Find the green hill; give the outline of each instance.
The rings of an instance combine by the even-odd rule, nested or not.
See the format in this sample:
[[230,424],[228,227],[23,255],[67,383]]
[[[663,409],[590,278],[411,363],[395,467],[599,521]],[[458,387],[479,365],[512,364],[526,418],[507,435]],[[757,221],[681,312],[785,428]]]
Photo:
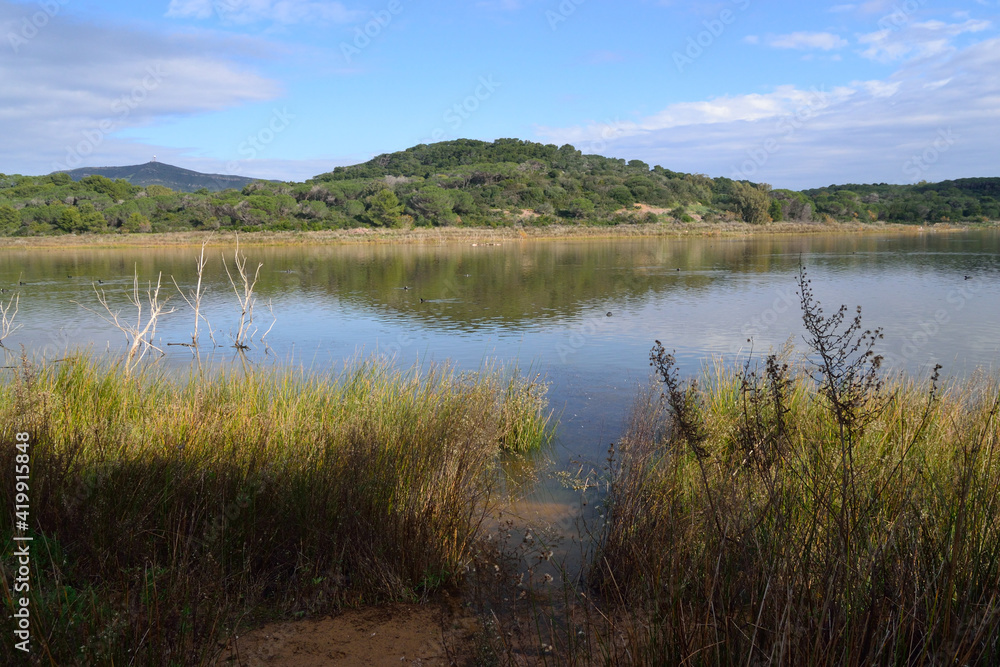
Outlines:
[[45,176],[0,176],[0,235],[34,235],[67,232],[163,231],[222,228],[288,230],[413,226],[494,226],[568,224],[601,225],[743,221],[758,225],[779,220],[825,223],[835,221],[930,223],[945,221],[977,222],[1000,219],[1000,178],[969,178],[939,183],[843,185],[796,192],[744,181],[679,172],[644,162],[584,154],[570,145],[556,146],[509,138],[488,142],[463,139],[413,147],[319,175],[302,183],[251,180],[246,177],[204,174],[159,163],[114,168],[82,169]]
[[76,182],[90,175],[99,175],[114,180],[123,179],[135,186],[159,185],[181,192],[195,192],[203,188],[211,192],[216,192],[230,188],[241,189],[256,179],[233,175],[207,174],[158,162],[149,162],[144,164],[118,167],[84,167],[65,172]]

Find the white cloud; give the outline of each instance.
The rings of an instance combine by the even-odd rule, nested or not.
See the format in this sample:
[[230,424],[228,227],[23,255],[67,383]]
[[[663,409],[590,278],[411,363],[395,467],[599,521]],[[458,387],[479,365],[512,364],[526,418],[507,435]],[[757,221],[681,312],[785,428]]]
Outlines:
[[874,98],[879,98],[890,97],[899,92],[902,82],[900,81],[889,82],[885,81],[872,80],[870,81],[859,82],[865,91]]
[[847,41],[839,36],[828,32],[795,32],[790,34],[769,36],[767,41],[768,45],[774,48],[793,49],[810,49],[831,50],[841,48],[848,45]]
[[604,141],[611,135],[618,138],[641,135],[669,129],[741,122],[755,122],[823,108],[849,97],[856,92],[853,88],[839,87],[829,92],[821,90],[804,90],[788,85],[778,87],[771,93],[717,97],[706,101],[673,103],[660,112],[635,121],[617,121],[610,123],[590,123],[580,127],[560,129],[540,126],[536,128],[537,133],[554,143],[587,143]]
[[347,9],[341,2],[321,2],[305,0],[171,0],[166,13],[166,17],[179,18],[209,19],[214,16],[225,22],[244,24],[264,21],[289,25],[294,24],[319,22],[324,23],[345,23],[358,20],[365,15],[361,12]]
[[[163,118],[223,110],[245,103],[274,99],[282,93],[279,84],[236,63],[233,58],[261,48],[260,41],[200,34],[169,37],[123,28],[99,28],[58,15],[15,53],[10,50],[0,51],[0,80],[4,81],[4,94],[0,99],[0,120],[5,128],[4,159],[24,173],[47,173],[79,158],[89,165],[120,162],[119,152],[129,153],[135,143],[119,137],[122,131],[144,126]],[[0,2],[0,25],[18,9],[12,4]],[[158,152],[142,146],[142,154]],[[231,56],[215,55],[222,50]]]
[[954,49],[952,42],[954,38],[965,33],[976,33],[988,29],[991,25],[990,21],[970,19],[961,23],[947,23],[940,21],[913,22],[896,29],[885,29],[857,36],[859,44],[865,47],[860,53],[864,58],[883,63],[887,63],[912,58],[922,58],[939,56]]
[[914,29],[942,32],[950,36],[956,36],[965,32],[979,32],[988,29],[992,24],[986,20],[980,20],[970,19],[960,24],[950,24],[936,20],[913,24]]
[[934,90],[942,87],[948,85],[952,79],[951,77],[938,81],[929,82],[923,85],[926,90]]
[[603,155],[640,159],[675,170],[768,182],[778,187],[802,188],[849,182],[912,182],[914,157],[923,155],[943,133],[955,142],[919,175],[931,181],[968,176],[998,176],[995,156],[1000,150],[1000,136],[995,131],[997,110],[1000,106],[1000,37],[959,49],[951,49],[939,59],[908,59],[891,76],[878,80],[858,81],[825,93],[785,85],[765,94],[737,95],[700,101],[669,104],[662,112],[634,121],[603,126],[591,123],[569,128],[537,128],[539,136],[554,143],[570,142],[582,150],[599,144]]
[[[234,161],[191,156],[193,149],[161,149],[157,156],[159,161],[205,173],[230,174],[256,178],[286,181],[304,181],[322,173],[332,171],[334,167],[355,164],[372,159],[370,155],[345,158],[288,160],[284,159],[259,159]],[[148,161],[149,157],[139,153],[136,158],[139,164]]]

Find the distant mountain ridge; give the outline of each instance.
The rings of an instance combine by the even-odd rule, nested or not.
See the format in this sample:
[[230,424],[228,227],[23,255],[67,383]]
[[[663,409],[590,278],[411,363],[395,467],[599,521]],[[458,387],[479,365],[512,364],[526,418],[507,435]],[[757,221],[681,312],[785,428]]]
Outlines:
[[150,161],[144,164],[118,167],[83,167],[65,172],[76,182],[87,176],[98,175],[114,180],[123,179],[136,186],[161,185],[180,192],[195,192],[203,188],[211,192],[217,192],[231,188],[240,190],[248,184],[262,179],[233,175],[207,174],[159,162]]

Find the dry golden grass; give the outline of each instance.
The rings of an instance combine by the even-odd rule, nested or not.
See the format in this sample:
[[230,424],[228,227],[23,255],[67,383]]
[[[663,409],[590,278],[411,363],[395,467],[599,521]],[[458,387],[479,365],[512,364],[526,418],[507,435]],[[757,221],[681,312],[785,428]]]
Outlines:
[[[936,233],[968,230],[972,226],[943,223],[925,227],[899,224],[823,223],[781,222],[760,226],[737,222],[707,223],[661,223],[610,226],[588,225],[517,226],[492,228],[484,227],[456,227],[389,229],[358,228],[345,230],[313,231],[239,231],[240,243],[253,246],[288,245],[385,244],[496,243],[531,240],[590,238],[668,237],[698,237],[703,236],[746,237],[759,235],[810,234],[838,232],[863,233]],[[106,234],[0,238],[0,248],[25,248],[54,249],[70,247],[119,248],[138,248],[184,246],[200,246],[207,241],[209,246],[228,246],[235,243],[236,231],[196,232],[192,231],[152,234]]]

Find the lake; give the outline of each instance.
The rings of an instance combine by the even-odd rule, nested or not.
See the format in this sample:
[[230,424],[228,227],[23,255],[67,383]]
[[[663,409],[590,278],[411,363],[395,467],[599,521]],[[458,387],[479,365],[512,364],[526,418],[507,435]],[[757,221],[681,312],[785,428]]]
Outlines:
[[[247,358],[259,365],[292,364],[313,370],[329,370],[360,354],[390,354],[404,365],[451,361],[463,370],[476,370],[488,359],[513,360],[548,379],[550,401],[561,421],[551,457],[557,469],[579,460],[599,465],[620,430],[638,386],[649,381],[648,353],[656,338],[675,351],[683,372],[695,373],[713,356],[732,362],[752,348],[757,355],[802,339],[796,279],[800,262],[806,266],[815,294],[829,314],[842,304],[862,306],[865,326],[885,329],[880,348],[892,368],[923,375],[939,362],[945,375],[963,377],[979,366],[995,371],[1000,345],[1000,230],[914,232],[736,238],[579,240],[405,246],[393,245],[242,247],[251,270],[262,264],[256,290],[257,337]],[[6,339],[8,365],[15,363],[22,343],[31,355],[55,359],[76,348],[88,347],[97,355],[121,353],[125,337],[102,318],[95,285],[126,320],[136,315],[127,298],[136,271],[143,287],[162,273],[162,292],[177,311],[161,319],[155,341],[168,354],[156,363],[182,370],[192,366],[192,350],[175,344],[189,342],[194,318],[171,280],[187,291],[195,286],[197,249],[71,249],[5,250],[0,255],[0,287],[19,294],[18,330]],[[219,346],[202,336],[202,355],[215,365],[237,361],[230,336],[238,326],[240,310],[221,257],[234,272],[232,247],[206,250],[204,310]],[[535,495],[535,510],[561,517],[577,496],[548,482]],[[264,346],[258,337],[273,324]]]

